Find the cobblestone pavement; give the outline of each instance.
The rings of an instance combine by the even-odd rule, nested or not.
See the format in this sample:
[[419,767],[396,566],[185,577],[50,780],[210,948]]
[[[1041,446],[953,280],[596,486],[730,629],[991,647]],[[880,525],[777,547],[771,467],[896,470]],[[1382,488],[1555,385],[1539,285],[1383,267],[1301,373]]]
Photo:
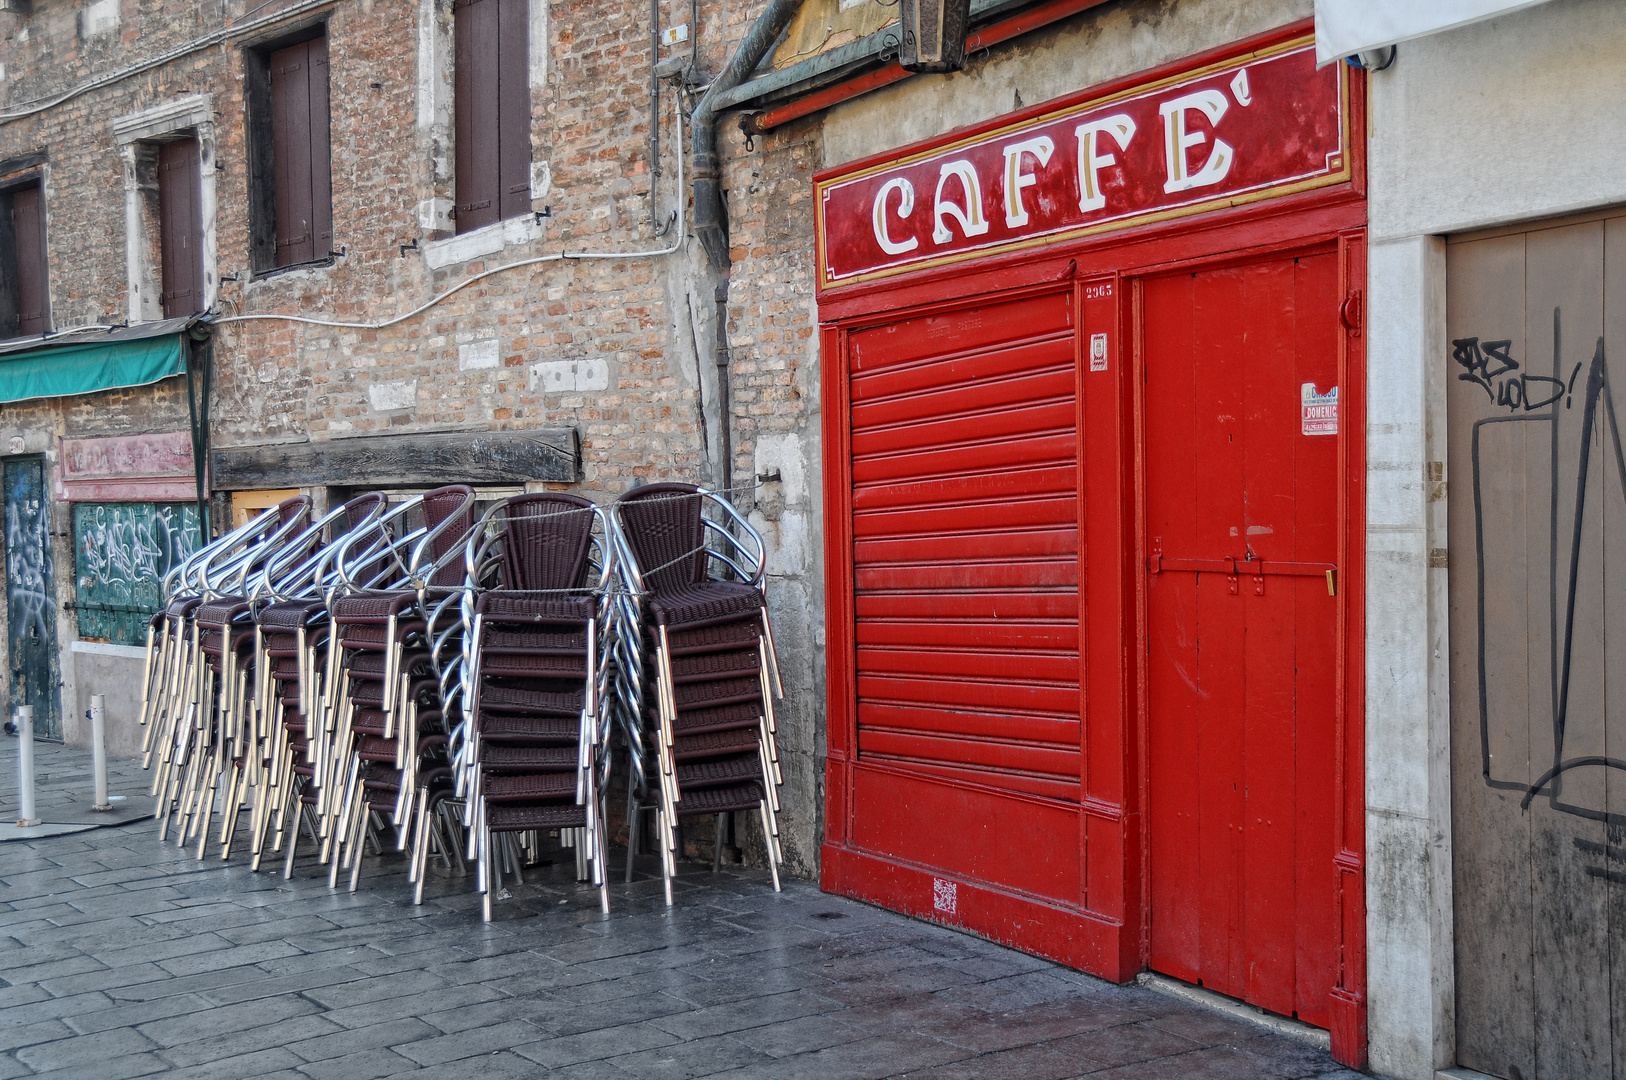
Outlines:
[[[763,873],[686,865],[674,909],[665,909],[654,877],[612,887],[612,915],[600,917],[593,892],[575,885],[571,864],[533,868],[487,926],[466,878],[437,869],[422,908],[413,908],[398,855],[369,860],[357,894],[330,890],[312,860],[301,860],[291,881],[161,845],[150,822],[0,845],[0,1079],[36,1075],[108,1079],[141,1076],[364,1080],[407,1073],[441,1077],[676,1078],[710,1076],[780,1080],[902,1077],[1049,1080],[1086,1075],[1107,1078],[1357,1078],[1318,1049],[1138,987],[1122,988],[966,935],[820,893],[811,882],[791,882],[776,896]],[[89,784],[87,754],[41,745],[40,807]],[[145,793],[139,769],[117,762],[112,789],[136,797]],[[16,743],[2,740],[0,777],[11,780]]]

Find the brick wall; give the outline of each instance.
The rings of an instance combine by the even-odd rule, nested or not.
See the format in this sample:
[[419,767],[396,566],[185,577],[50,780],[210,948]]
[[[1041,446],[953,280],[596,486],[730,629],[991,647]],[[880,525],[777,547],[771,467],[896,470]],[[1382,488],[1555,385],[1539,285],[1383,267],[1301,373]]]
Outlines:
[[[515,227],[500,248],[466,259],[446,253],[449,233],[425,228],[421,208],[452,196],[446,40],[450,4],[414,0],[343,0],[329,10],[334,245],[345,250],[331,265],[257,276],[249,268],[249,175],[243,102],[243,46],[265,41],[271,31],[207,49],[92,91],[35,116],[0,125],[0,159],[43,148],[47,153],[52,309],[57,327],[126,318],[123,172],[111,128],[114,118],[176,97],[211,92],[215,115],[219,312],[225,316],[292,312],[342,322],[386,321],[469,277],[505,263],[569,250],[630,253],[668,247],[673,234],[657,235],[689,191],[677,188],[674,102],[679,89],[661,85],[660,159],[657,173],[649,161],[650,11],[643,5],[549,4],[532,16],[550,44],[546,58],[532,57],[535,209],[551,208],[537,236]],[[419,316],[380,330],[266,321],[225,324],[216,333],[212,436],[217,448],[367,435],[576,425],[582,435],[583,481],[577,491],[599,499],[643,481],[678,479],[715,483],[725,474],[719,458],[713,281],[696,241],[665,257],[548,261],[484,278]],[[822,744],[822,590],[816,492],[816,340],[811,275],[810,174],[817,159],[816,126],[764,140],[751,155],[730,126],[724,132],[736,265],[726,320],[732,353],[733,461],[727,475],[748,486],[757,472],[780,471],[783,480],[738,494],[770,544],[771,600],[789,698],[781,710],[786,850],[792,872],[812,873],[816,865]],[[159,0],[101,0],[99,6],[38,2],[33,16],[0,15],[1,111],[155,55],[220,26],[220,6]],[[186,426],[185,400],[175,379],[158,386],[0,411],[0,435],[25,430],[42,448],[57,436],[176,430]],[[761,6],[711,2],[698,5],[698,22],[690,27],[702,80],[717,72]],[[597,380],[549,389],[536,366],[558,361],[596,362]],[[664,24],[695,23],[689,4],[660,0]],[[238,22],[276,10],[228,0]],[[59,589],[71,588],[71,551],[59,552]],[[709,830],[696,826],[688,839],[709,848]],[[117,26],[86,36],[118,9]]]

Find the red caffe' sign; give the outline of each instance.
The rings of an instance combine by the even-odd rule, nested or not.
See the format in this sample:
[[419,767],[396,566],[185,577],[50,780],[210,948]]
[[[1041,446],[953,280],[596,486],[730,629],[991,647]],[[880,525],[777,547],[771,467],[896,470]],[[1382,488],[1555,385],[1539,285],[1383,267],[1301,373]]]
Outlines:
[[1347,72],[1341,63],[1316,71],[1313,42],[1303,39],[1107,96],[1067,104],[1033,117],[892,161],[825,178],[816,182],[820,289],[1278,195],[1349,180]]

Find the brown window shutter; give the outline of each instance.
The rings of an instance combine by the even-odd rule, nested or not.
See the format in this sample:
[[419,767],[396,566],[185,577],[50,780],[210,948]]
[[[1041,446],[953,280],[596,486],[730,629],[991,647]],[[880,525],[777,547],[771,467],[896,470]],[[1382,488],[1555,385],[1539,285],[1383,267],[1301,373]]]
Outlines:
[[276,249],[276,265],[281,266],[312,261],[317,257],[312,186],[310,72],[310,42],[306,42],[273,52],[270,57]]
[[500,216],[505,219],[523,215],[531,210],[530,179],[531,151],[531,109],[528,60],[529,0],[498,0],[500,7],[498,82],[498,119]]
[[309,41],[309,117],[312,207],[312,228],[314,236],[314,258],[324,258],[333,250],[330,130],[328,43],[325,36]]
[[499,221],[502,213],[499,143],[500,39],[501,33],[500,0],[454,0],[454,33],[455,201],[456,231],[462,233]]
[[16,249],[18,324],[17,332],[20,337],[41,334],[50,331],[47,257],[45,242],[45,216],[41,186],[35,185],[12,191],[11,203],[13,232]]
[[203,310],[203,267],[199,161],[199,144],[194,138],[163,143],[159,151],[159,219],[163,316],[170,319]]

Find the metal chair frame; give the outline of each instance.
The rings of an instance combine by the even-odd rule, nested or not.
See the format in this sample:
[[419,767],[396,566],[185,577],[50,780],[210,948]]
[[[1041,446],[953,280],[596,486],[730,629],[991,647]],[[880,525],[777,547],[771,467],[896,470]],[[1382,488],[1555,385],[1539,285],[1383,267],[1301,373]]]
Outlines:
[[[656,806],[656,826],[666,902],[672,904],[678,845],[677,821],[682,797],[675,757],[677,706],[671,652],[666,625],[651,625],[645,611],[649,577],[700,552],[684,553],[664,566],[640,567],[623,511],[633,491],[610,509],[625,600],[618,597],[613,649],[620,673],[614,704],[628,748],[629,768],[627,881],[631,880],[640,829],[639,812],[648,795],[649,765],[646,761],[644,719],[647,695],[653,689],[658,730],[648,733],[654,744],[654,770],[659,781]],[[765,545],[761,536],[730,503],[713,492],[698,487],[687,493],[656,497],[699,499],[700,537],[705,561],[698,566],[708,581],[715,562],[762,594],[758,651],[762,706],[758,730],[763,796],[759,808],[775,890],[780,888],[778,868],[784,857],[778,839],[777,816],[780,811],[777,789],[782,783],[773,700],[784,695],[763,586],[766,580]],[[653,638],[654,686],[649,687],[644,670],[644,632]],[[718,814],[719,846],[725,814]]]
[[[487,801],[480,725],[482,693],[482,647],[487,639],[487,617],[479,611],[482,595],[497,593],[518,597],[568,594],[594,596],[593,614],[584,627],[585,642],[583,704],[578,724],[575,804],[584,808],[585,826],[560,829],[562,844],[575,849],[578,880],[590,879],[600,894],[601,911],[609,911],[603,797],[610,771],[608,712],[601,707],[612,677],[608,651],[602,646],[610,625],[606,600],[615,577],[615,550],[608,518],[600,507],[587,503],[541,511],[546,516],[581,513],[591,517],[586,534],[585,581],[554,588],[522,588],[504,579],[508,539],[516,510],[565,500],[543,495],[529,495],[503,500],[490,507],[468,537],[465,547],[465,588],[461,603],[463,638],[462,684],[463,718],[452,739],[456,794],[464,800],[469,849],[475,856],[484,919],[490,921],[492,896],[500,888],[505,865],[518,876],[523,859],[503,834],[492,835]],[[536,847],[530,831],[521,830],[520,847]]]

